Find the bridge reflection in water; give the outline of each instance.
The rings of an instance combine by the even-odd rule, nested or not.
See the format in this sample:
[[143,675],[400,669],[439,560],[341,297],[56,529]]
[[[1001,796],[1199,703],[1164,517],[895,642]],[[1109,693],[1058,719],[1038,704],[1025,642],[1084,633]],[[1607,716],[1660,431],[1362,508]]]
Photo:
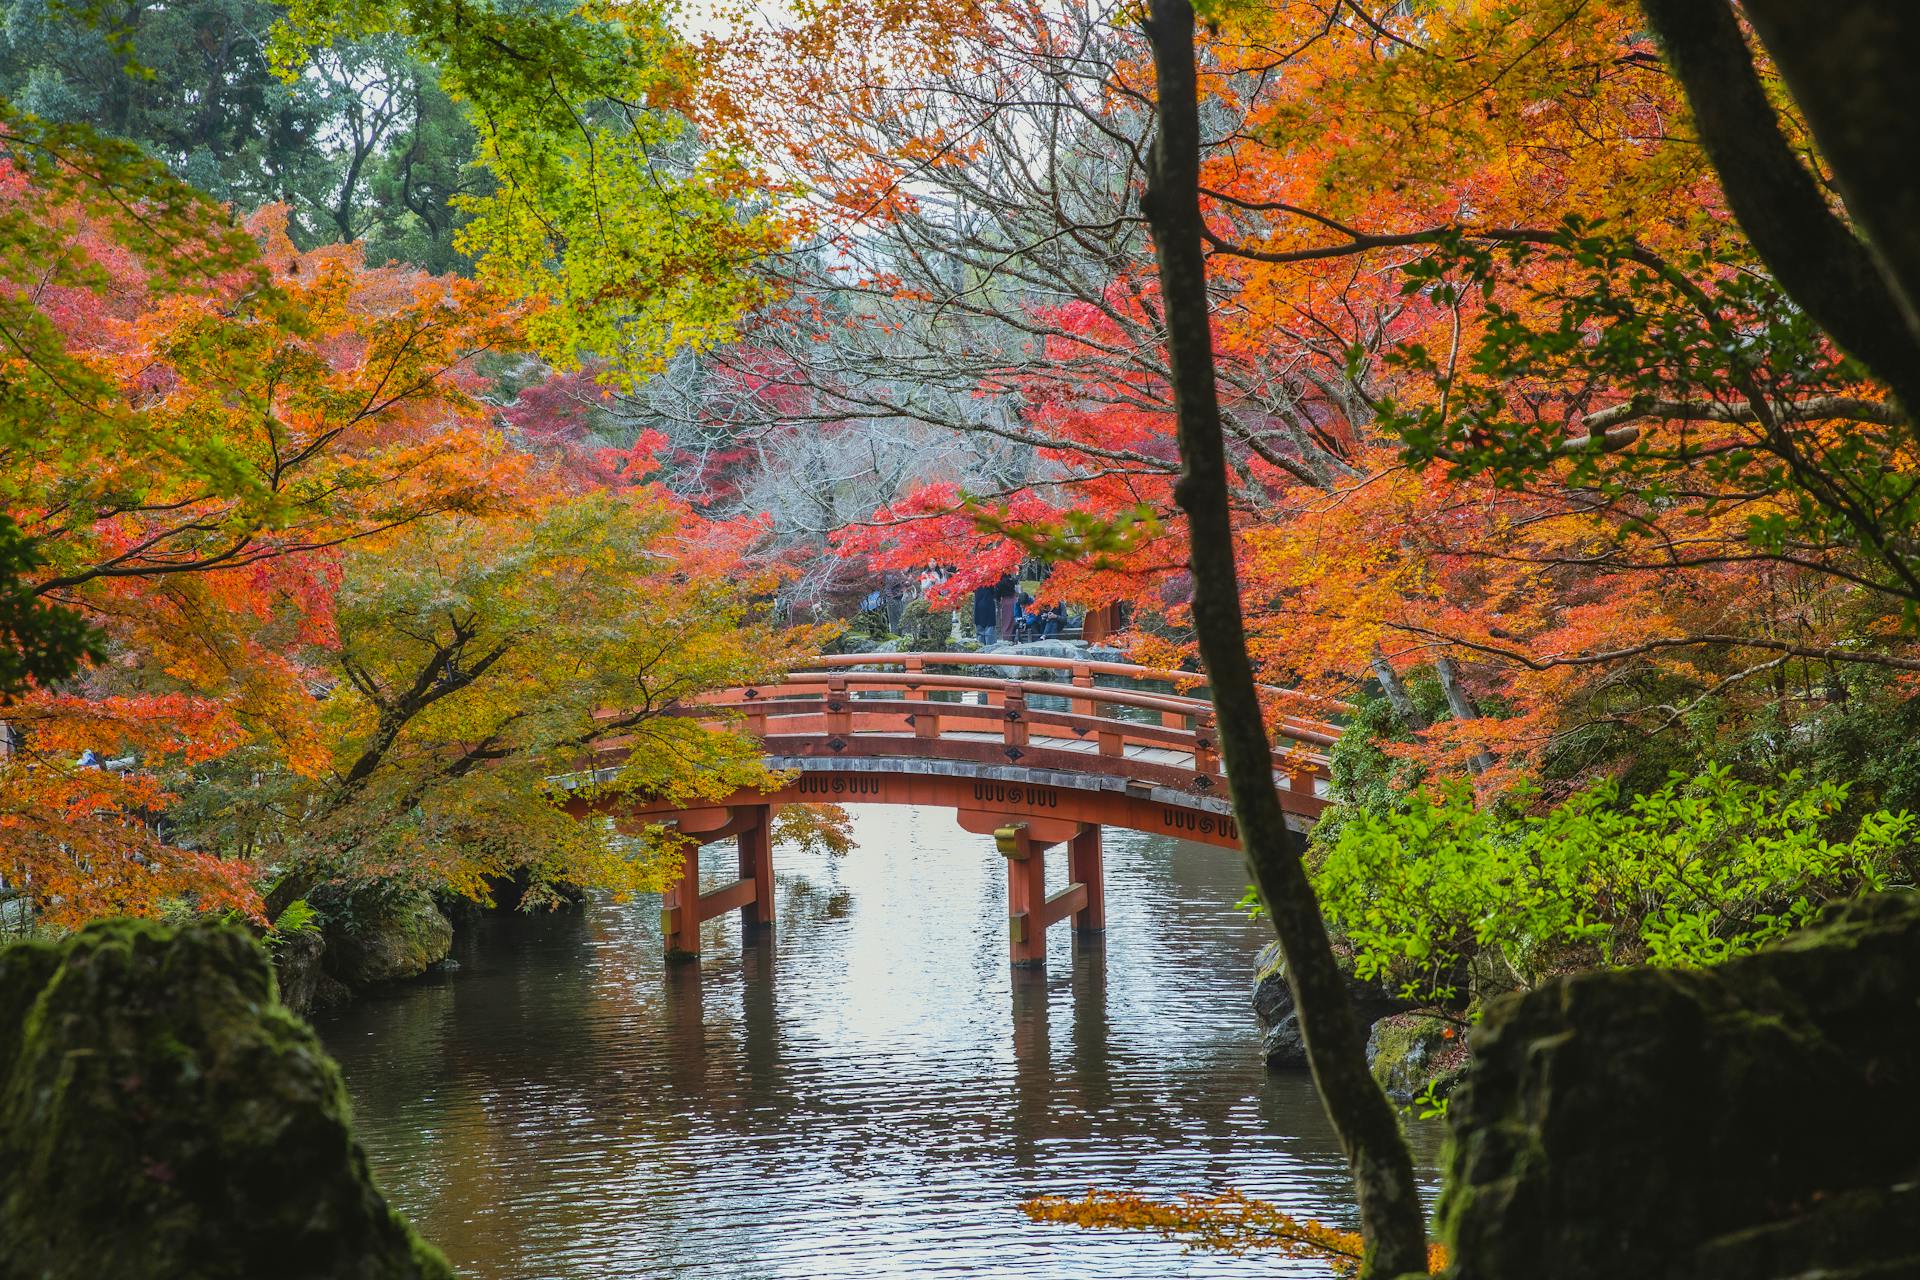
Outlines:
[[[1194,1255],[1151,1237],[1032,1225],[1014,1207],[1031,1194],[1080,1194],[1091,1184],[1173,1194],[1229,1185],[1341,1226],[1353,1224],[1349,1174],[1305,1073],[1267,1074],[1247,1002],[1247,981],[1266,930],[1231,908],[1245,877],[1233,853],[1119,830],[1107,833],[1108,947],[1079,948],[1054,929],[1047,968],[1008,971],[1003,939],[1005,877],[988,840],[960,831],[948,813],[879,806],[854,810],[855,852],[783,851],[776,886],[779,927],[743,942],[733,917],[705,925],[703,964],[662,965],[658,914],[649,907],[594,903],[584,911],[483,917],[457,932],[458,971],[385,991],[320,1020],[353,1094],[355,1120],[382,1186],[471,1280],[553,1280],[557,1277],[675,1277],[681,1280],[941,1280],[1004,1273],[1058,1280],[1325,1276],[1312,1263]],[[731,873],[730,849],[712,848],[706,886]],[[1424,1156],[1438,1134],[1414,1125]]]
[[[951,809],[964,830],[992,838],[1007,867],[1008,957],[1015,968],[1043,965],[1047,928],[1069,918],[1080,936],[1096,936],[1106,927],[1101,829],[1116,826],[1230,848],[1239,842],[1215,739],[1213,706],[1205,699],[1143,688],[1149,684],[1202,685],[1200,676],[1128,665],[1011,655],[916,654],[825,656],[776,684],[724,691],[682,709],[684,714],[738,721],[765,746],[769,766],[791,774],[791,782],[774,793],[747,792],[701,807],[637,803],[629,797],[582,799],[573,806],[581,816],[605,812],[628,824],[667,823],[705,845],[732,837],[737,846],[737,876],[703,892],[697,856],[664,901],[663,933],[669,957],[697,956],[703,922],[737,910],[748,933],[774,922],[771,823],[779,805],[798,802],[916,805]],[[1282,717],[1273,762],[1274,783],[1292,828],[1302,832],[1324,807],[1325,755],[1338,730],[1326,721]],[[1068,883],[1052,895],[1045,890],[1048,851],[1065,849]],[[970,674],[983,669],[1021,673],[1010,677]]]

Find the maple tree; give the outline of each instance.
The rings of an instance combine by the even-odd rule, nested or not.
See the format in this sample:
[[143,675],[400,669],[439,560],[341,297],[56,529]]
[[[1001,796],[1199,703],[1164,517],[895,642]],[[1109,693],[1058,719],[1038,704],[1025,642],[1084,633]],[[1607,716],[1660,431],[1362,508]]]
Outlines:
[[343,38],[400,37],[437,69],[440,88],[465,110],[478,133],[474,161],[490,175],[493,189],[461,196],[454,206],[469,215],[454,244],[475,259],[477,276],[507,296],[539,299],[522,320],[527,340],[564,368],[587,354],[607,362],[606,376],[627,382],[660,369],[672,353],[725,337],[756,296],[744,264],[783,244],[783,228],[752,207],[759,190],[755,174],[721,146],[701,145],[681,107],[701,75],[697,59],[669,22],[670,7],[653,1],[573,9],[532,5],[474,6],[437,0],[375,6],[343,0],[296,0],[275,28],[269,51],[277,72],[291,81],[314,54]]
[[[1401,703],[1407,677],[1431,669],[1449,686],[1452,722],[1418,727],[1434,760],[1495,770],[1489,782],[1538,769],[1571,778],[1708,716],[1802,715],[1819,687],[1912,668],[1901,586],[1913,498],[1910,425],[1772,286],[1718,195],[1712,167],[1679,127],[1687,106],[1631,4],[1546,3],[1370,15],[1326,4],[1216,5],[1200,85],[1222,126],[1202,155],[1215,348],[1255,652],[1267,680],[1340,695],[1370,677]],[[1089,603],[1121,598],[1182,628],[1185,590],[1157,303],[1137,206],[1149,119],[1135,39],[1098,6],[964,6],[934,27],[879,7],[841,6],[735,48],[776,92],[772,106],[729,100],[758,140],[812,183],[808,218],[834,255],[777,267],[791,300],[757,323],[755,342],[779,341],[791,380],[850,416],[891,416],[1029,444],[1039,465],[1008,489],[954,475],[890,503],[838,544],[882,569],[906,570],[973,542],[959,591],[1021,553],[1007,531],[1092,518],[1129,531],[1125,551],[1062,564],[1048,593]],[[1049,138],[1045,165],[1022,161],[1021,138]],[[802,99],[835,103],[831,118],[784,108]],[[976,507],[998,514],[1000,530],[967,528]]]
[[[677,869],[681,845],[661,828],[625,833],[609,822],[576,819],[559,802],[596,793],[636,792],[651,798],[712,799],[773,782],[751,740],[671,713],[676,704],[705,691],[771,679],[819,643],[805,627],[775,633],[754,621],[752,577],[741,583],[737,552],[649,486],[559,498],[536,497],[508,518],[461,518],[371,541],[345,558],[336,616],[339,644],[326,658],[339,677],[318,714],[331,759],[312,780],[285,772],[278,788],[250,790],[248,822],[267,814],[294,879],[275,894],[290,899],[297,884],[325,881],[338,893],[367,885],[417,884],[485,899],[491,880],[518,875],[535,897],[563,885],[605,888],[620,896],[661,886]],[[596,768],[593,784],[556,787],[551,780]],[[284,820],[291,814],[309,815],[296,829]]]
[[[440,283],[361,273],[354,254],[295,255],[272,214],[257,225],[264,252],[196,289],[180,288],[114,243],[107,219],[58,203],[48,219],[71,274],[49,272],[16,300],[35,343],[17,363],[22,383],[50,407],[35,434],[13,440],[0,483],[38,561],[26,581],[33,597],[83,620],[101,635],[106,658],[72,684],[36,686],[9,708],[7,877],[63,920],[154,905],[196,884],[245,905],[251,870],[167,844],[156,829],[170,792],[144,762],[173,757],[193,766],[256,737],[274,740],[297,767],[309,767],[318,748],[309,712],[308,671],[286,654],[297,643],[325,638],[331,621],[323,554],[374,532],[491,503],[499,450],[474,450],[474,412],[452,377],[472,350],[504,332],[500,315]],[[127,883],[142,865],[178,869],[143,896]],[[17,208],[47,198],[47,188],[23,183],[14,193]]]
[[482,894],[488,877],[532,866],[546,879],[626,889],[658,879],[674,849],[566,818],[545,778],[575,769],[611,737],[625,742],[629,760],[607,784],[690,795],[759,778],[757,758],[734,737],[665,715],[689,691],[761,677],[812,638],[803,630],[776,641],[744,614],[756,579],[737,571],[737,539],[644,484],[644,448],[593,469],[516,452],[480,399],[479,355],[518,340],[515,311],[474,283],[363,265],[353,246],[298,252],[286,238],[281,212],[257,218],[258,255],[200,290],[161,291],[137,260],[114,255],[82,215],[66,225],[83,284],[45,283],[25,301],[43,343],[25,373],[94,396],[42,438],[15,441],[4,474],[10,506],[35,552],[26,590],[98,630],[105,658],[71,682],[33,687],[7,709],[5,879],[54,924],[111,912],[151,912],[178,898],[259,912],[258,877],[269,866],[304,883],[412,882]]
[[[672,846],[565,820],[550,782],[616,742],[625,762],[599,785],[693,795],[759,778],[756,759],[735,737],[665,715],[675,697],[770,672],[812,634],[775,638],[750,615],[763,577],[742,564],[738,532],[704,520],[644,479],[657,438],[643,431],[611,447],[572,437],[529,451],[525,415],[495,414],[488,355],[539,346],[563,368],[590,359],[605,379],[630,381],[678,349],[713,340],[752,295],[739,262],[777,242],[777,229],[743,206],[752,188],[726,154],[702,149],[677,107],[697,69],[660,10],[387,8],[309,3],[282,10],[267,54],[291,95],[276,100],[258,60],[217,67],[224,102],[205,119],[251,139],[260,121],[227,110],[274,100],[298,114],[316,84],[359,74],[396,49],[431,62],[435,86],[468,112],[489,182],[469,192],[460,243],[479,260],[474,282],[367,264],[359,245],[297,248],[286,207],[267,208],[245,227],[129,144],[6,108],[4,174],[10,228],[0,272],[17,395],[1,431],[9,515],[9,705],[5,716],[6,882],[53,924],[188,901],[258,912],[257,876],[270,867],[288,886],[413,882],[483,895],[489,877],[516,871],[624,890],[656,879]],[[209,8],[72,33],[61,74],[86,75],[101,48],[168,52],[182,29],[231,31],[235,14]],[[106,81],[101,121],[183,166],[167,91]],[[354,183],[404,104],[398,87],[360,106],[340,132],[353,148],[333,219],[349,235]]]

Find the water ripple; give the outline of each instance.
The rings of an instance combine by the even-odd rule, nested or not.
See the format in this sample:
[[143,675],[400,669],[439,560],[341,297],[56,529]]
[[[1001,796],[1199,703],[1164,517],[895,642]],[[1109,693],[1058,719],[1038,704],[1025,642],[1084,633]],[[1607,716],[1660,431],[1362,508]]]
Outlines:
[[[1011,975],[1006,962],[1003,868],[989,841],[960,832],[943,811],[856,810],[857,852],[837,861],[779,852],[777,938],[742,948],[734,920],[710,922],[700,965],[664,967],[656,899],[559,915],[488,920],[461,935],[458,972],[385,993],[324,1020],[320,1030],[345,1070],[361,1135],[384,1188],[466,1275],[487,1280],[557,1280],[562,1277],[885,1278],[1009,1273],[1062,1278],[1325,1274],[1311,1265],[1188,1254],[1164,1241],[1030,1224],[1016,1208],[1024,1197],[1107,1185],[1167,1194],[1232,1186],[1341,1225],[1353,1222],[1339,1151],[1306,1079],[1264,1073],[1245,992],[1261,933],[1232,910],[1243,876],[1233,854],[1134,833],[1107,834],[1108,930],[1104,945],[1076,952],[1065,927],[1053,930],[1046,973]],[[708,854],[714,880],[733,855],[721,846]]]

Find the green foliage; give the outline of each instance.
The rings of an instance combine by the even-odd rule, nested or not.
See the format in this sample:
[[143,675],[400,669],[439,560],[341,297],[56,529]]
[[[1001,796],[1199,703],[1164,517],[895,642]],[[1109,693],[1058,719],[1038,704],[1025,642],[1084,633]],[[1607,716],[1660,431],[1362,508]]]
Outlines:
[[[1423,781],[1427,771],[1420,761],[1388,753],[1391,744],[1412,742],[1414,731],[1384,696],[1366,693],[1355,699],[1341,734],[1329,753],[1330,792],[1336,801],[1315,825],[1311,837],[1316,848],[1329,847],[1350,816],[1356,813],[1387,813],[1400,807],[1407,793]],[[1415,711],[1430,724],[1450,716],[1439,682],[1427,671],[1406,678],[1407,693],[1414,700]]]
[[1451,1080],[1435,1079],[1428,1082],[1413,1100],[1417,1117],[1422,1120],[1444,1119],[1448,1116],[1451,1102]]
[[322,138],[329,122],[309,86],[282,84],[270,72],[260,38],[280,12],[272,0],[194,0],[163,5],[69,5],[56,0],[0,0],[0,98],[53,124],[84,124],[143,147],[185,180],[243,213],[270,202],[318,193],[331,183]]
[[293,938],[319,932],[323,922],[323,915],[304,898],[299,898],[288,904],[273,921],[264,941],[271,948],[277,948]]
[[1355,814],[1328,851],[1314,878],[1329,923],[1353,945],[1359,977],[1396,982],[1412,997],[1458,1002],[1460,975],[1473,970],[1482,983],[1528,985],[1568,969],[1613,964],[1708,965],[1745,953],[1805,923],[1823,903],[1888,886],[1899,853],[1913,841],[1917,822],[1911,813],[1868,813],[1848,841],[1827,837],[1845,798],[1845,786],[1828,782],[1784,794],[1799,783],[1791,776],[1778,788],[1740,782],[1725,767],[1709,766],[1696,777],[1673,776],[1664,787],[1623,804],[1615,783],[1601,783],[1538,815],[1476,806],[1465,787],[1446,788],[1437,799],[1416,792],[1401,811]]
[[463,110],[442,89],[435,68],[411,56],[407,60],[410,111],[391,143],[370,165],[366,184],[369,207],[364,235],[368,262],[377,263],[393,260],[411,263],[435,274],[466,273],[472,264],[455,242],[468,217],[461,209],[461,201],[490,192],[493,180],[474,161],[479,135]]
[[65,679],[73,674],[83,660],[100,658],[102,650],[96,634],[76,611],[42,601],[25,579],[26,574],[44,562],[41,555],[12,519],[0,514],[0,700],[23,693],[30,683],[45,684]]
[[[1400,436],[1414,465],[1442,462],[1460,476],[1484,475],[1517,490],[1551,465],[1566,463],[1565,485],[1607,503],[1631,495],[1655,511],[1732,519],[1751,550],[1901,599],[1910,624],[1920,611],[1920,492],[1910,465],[1920,439],[1914,426],[1773,282],[1727,252],[1700,251],[1669,263],[1623,235],[1571,216],[1543,243],[1487,244],[1456,235],[1442,239],[1431,255],[1404,268],[1404,290],[1448,307],[1476,294],[1484,330],[1462,369],[1416,342],[1392,351],[1385,362],[1436,387],[1435,401],[1414,408],[1386,405],[1381,423]],[[1585,448],[1569,449],[1568,422],[1582,420],[1600,393],[1610,400],[1608,422],[1662,421],[1674,425],[1657,433],[1587,434]],[[1650,518],[1625,529],[1657,540],[1659,531]],[[1785,500],[1756,505],[1756,494]]]
[[486,176],[473,167],[477,134],[439,85],[435,70],[395,36],[335,41],[309,58],[297,78],[282,80],[270,67],[264,36],[286,11],[271,0],[193,0],[110,11],[103,5],[72,7],[43,0],[0,0],[0,98],[48,122],[84,125],[139,147],[185,181],[244,215],[270,202],[290,205],[293,238],[301,245],[361,239],[375,265],[396,258],[440,273],[467,267],[453,240],[462,218],[453,202],[486,189]]
[[398,35],[436,68],[443,91],[464,108],[477,133],[476,159],[492,180],[492,191],[459,195],[454,203],[471,219],[458,233],[456,246],[476,259],[480,278],[510,294],[546,300],[526,321],[528,338],[557,365],[571,369],[588,352],[609,361],[608,377],[629,387],[682,347],[702,347],[725,337],[759,295],[743,267],[779,240],[772,224],[742,207],[758,193],[753,177],[734,157],[701,151],[675,107],[695,66],[659,3],[636,4],[613,11],[437,0],[389,4],[361,0],[294,0],[271,39],[273,66],[291,83],[316,52],[345,40]]

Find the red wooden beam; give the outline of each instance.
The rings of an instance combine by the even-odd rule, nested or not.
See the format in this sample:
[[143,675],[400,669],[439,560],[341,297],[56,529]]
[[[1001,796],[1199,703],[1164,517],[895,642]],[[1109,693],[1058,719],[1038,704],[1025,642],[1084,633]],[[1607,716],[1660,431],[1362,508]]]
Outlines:
[[1068,885],[1060,891],[1046,898],[1039,913],[1040,927],[1044,929],[1065,918],[1085,910],[1089,901],[1089,888],[1085,883],[1075,882]]
[[701,894],[698,898],[697,915],[699,921],[704,922],[727,912],[753,904],[756,900],[756,884],[751,878],[742,878]]
[[[967,776],[898,773],[865,769],[803,772],[773,792],[743,791],[733,798],[735,804],[837,803],[842,804],[895,804],[997,813],[1009,821],[1035,817],[1144,831],[1223,848],[1238,848],[1238,828],[1230,815],[1122,791],[1095,790]],[[568,801],[567,810],[577,816],[611,812],[637,823],[670,821],[675,810],[670,802],[647,802],[620,794]],[[1282,794],[1288,809],[1305,817],[1316,816],[1326,801]]]

